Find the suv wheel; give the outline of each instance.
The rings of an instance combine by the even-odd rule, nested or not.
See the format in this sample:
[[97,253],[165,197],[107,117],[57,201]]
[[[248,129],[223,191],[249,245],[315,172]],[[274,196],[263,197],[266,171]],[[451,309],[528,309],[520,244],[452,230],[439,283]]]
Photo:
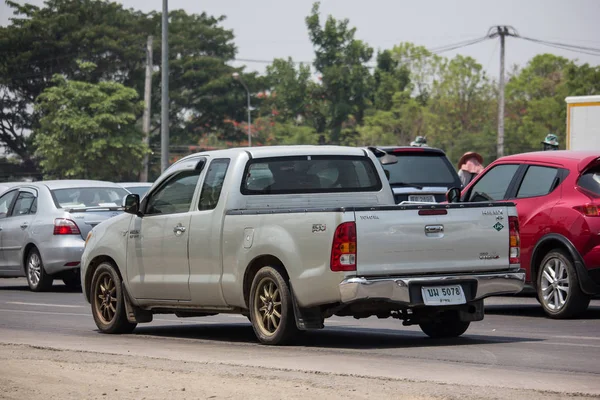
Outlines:
[[293,309],[291,294],[287,283],[280,272],[276,268],[267,266],[260,269],[253,280],[250,292],[250,318],[255,334],[261,343],[271,345],[281,345],[287,343],[296,334],[297,330]]
[[135,328],[137,324],[129,322],[127,318],[124,301],[125,301],[122,290],[122,282],[114,266],[111,263],[105,262],[100,264],[95,271],[92,279],[91,294],[91,305],[93,318],[99,330],[104,333],[131,333]]
[[537,279],[537,292],[538,298],[545,312],[550,318],[561,319],[571,318],[584,312],[588,307],[590,301],[590,297],[584,294],[581,290],[574,264],[570,256],[562,250],[557,249],[550,252],[545,256],[541,263]]

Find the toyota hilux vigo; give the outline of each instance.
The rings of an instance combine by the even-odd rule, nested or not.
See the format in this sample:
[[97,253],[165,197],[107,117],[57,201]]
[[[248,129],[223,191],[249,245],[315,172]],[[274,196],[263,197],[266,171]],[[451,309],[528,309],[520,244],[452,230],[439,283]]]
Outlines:
[[[489,296],[521,292],[524,282],[519,256],[519,226],[515,206],[508,202],[459,203],[460,189],[449,190],[447,204],[396,204],[381,161],[369,149],[331,146],[276,146],[257,148],[241,148],[195,153],[171,165],[156,181],[142,200],[133,193],[124,200],[125,213],[97,225],[87,236],[81,271],[84,295],[91,304],[92,315],[101,333],[131,333],[138,323],[151,322],[154,314],[172,313],[180,317],[197,317],[226,313],[247,315],[261,344],[282,344],[292,339],[298,330],[321,329],[329,316],[399,318],[406,325],[418,324],[429,337],[455,337],[464,334],[471,322],[484,319],[483,299]],[[394,162],[393,156],[385,154],[386,163]]]

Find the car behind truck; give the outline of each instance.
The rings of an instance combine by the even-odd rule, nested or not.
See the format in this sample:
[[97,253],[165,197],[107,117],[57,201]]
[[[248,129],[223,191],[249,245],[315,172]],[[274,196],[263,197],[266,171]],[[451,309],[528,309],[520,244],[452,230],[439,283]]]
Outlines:
[[265,344],[284,344],[299,330],[320,329],[329,316],[399,318],[407,325],[418,324],[430,337],[454,337],[465,333],[470,323],[484,318],[483,299],[492,295],[517,293],[523,289],[524,276],[519,261],[519,226],[514,205],[507,203],[394,204],[394,196],[382,167],[374,153],[366,149],[320,146],[278,146],[265,148],[231,149],[199,153],[183,158],[165,171],[140,203],[139,195],[129,195],[125,202],[125,213],[95,227],[87,238],[81,269],[85,297],[91,304],[94,320],[102,333],[131,332],[138,323],[151,321],[154,313],[173,313],[181,317],[207,316],[222,313],[239,313],[249,317],[258,340]]

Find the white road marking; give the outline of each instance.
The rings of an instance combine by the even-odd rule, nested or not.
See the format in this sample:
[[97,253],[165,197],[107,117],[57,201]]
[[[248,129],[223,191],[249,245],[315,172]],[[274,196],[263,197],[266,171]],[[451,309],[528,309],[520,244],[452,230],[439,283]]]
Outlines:
[[12,309],[0,309],[0,312],[5,312],[26,313],[37,314],[58,315],[80,316],[90,317],[91,315],[92,314],[72,313],[55,312],[45,311],[23,310]]
[[17,302],[6,302],[6,304],[22,305],[35,306],[57,307],[62,308],[80,308],[85,306],[75,305],[54,304],[41,303],[37,303]]

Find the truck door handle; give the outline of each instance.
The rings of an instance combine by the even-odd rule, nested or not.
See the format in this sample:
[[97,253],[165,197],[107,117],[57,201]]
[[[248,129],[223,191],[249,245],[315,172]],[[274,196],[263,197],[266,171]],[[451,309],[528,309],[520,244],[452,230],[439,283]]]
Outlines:
[[28,227],[28,223],[24,223],[19,226],[23,229],[26,229]]
[[173,231],[175,234],[176,235],[180,235],[186,231],[186,227],[185,227],[180,224],[176,226],[175,226],[173,230]]
[[425,232],[426,234],[430,234],[443,233],[444,229],[443,225],[429,225],[425,226]]

